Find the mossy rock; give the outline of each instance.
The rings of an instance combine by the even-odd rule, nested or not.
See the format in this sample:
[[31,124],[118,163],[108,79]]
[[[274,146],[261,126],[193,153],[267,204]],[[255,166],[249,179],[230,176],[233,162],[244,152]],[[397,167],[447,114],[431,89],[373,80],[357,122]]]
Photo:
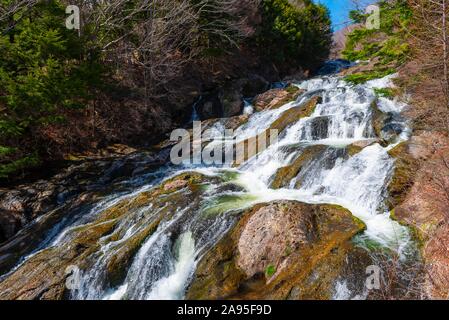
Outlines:
[[348,155],[352,157],[353,156],[361,152],[363,149],[362,147],[354,145],[350,145],[346,147],[346,148]]
[[290,84],[289,86],[284,89],[272,89],[266,92],[255,97],[253,103],[256,111],[260,111],[277,109],[287,104],[296,100],[305,90],[301,89],[294,85]]
[[[75,228],[70,231],[70,240],[58,246],[44,250],[33,256],[10,274],[0,284],[0,299],[65,299],[68,294],[65,283],[67,277],[66,268],[71,265],[76,266],[81,270],[89,270],[102,255],[101,246],[109,244],[116,246],[114,254],[110,256],[106,262],[106,277],[107,285],[114,285],[119,284],[134,256],[142,244],[157,228],[163,219],[170,219],[176,211],[175,208],[187,207],[194,199],[198,199],[201,192],[201,184],[208,181],[204,175],[188,172],[167,180],[158,187],[133,197],[124,199],[113,206],[103,211],[90,223]],[[124,235],[125,231],[118,227],[121,222],[148,207],[144,225],[129,238],[121,243],[118,242]],[[165,188],[168,184],[182,180],[181,184],[177,183],[173,184],[173,188]],[[157,210],[157,216],[152,213]]]
[[413,185],[418,166],[417,160],[412,157],[408,151],[408,142],[403,142],[388,152],[390,156],[395,159],[395,165],[393,174],[388,186],[388,191],[389,195],[387,201],[390,211],[402,203]]
[[309,100],[299,106],[291,108],[287,110],[275,121],[274,121],[270,127],[270,129],[278,129],[280,132],[287,128],[292,123],[297,121],[302,118],[309,117],[313,114],[317,105],[323,102],[321,96],[314,96]]
[[375,133],[378,138],[382,138],[382,130],[385,124],[386,118],[387,120],[387,115],[385,114],[378,108],[377,101],[375,101],[371,104],[372,114],[372,125]]
[[[199,263],[193,280],[187,291],[186,299],[331,299],[333,286],[341,271],[347,255],[353,248],[351,240],[354,236],[365,229],[365,225],[358,219],[354,219],[349,211],[341,207],[333,205],[313,205],[292,201],[283,201],[266,204],[259,204],[246,211],[240,220],[217,245],[208,252]],[[305,224],[307,232],[306,240],[299,245],[287,248],[289,252],[284,254],[276,264],[266,262],[274,267],[275,273],[267,276],[265,272],[248,275],[239,265],[239,241],[252,216],[260,210],[270,206],[282,210],[290,210],[309,222]],[[264,223],[270,224],[271,220]]]
[[300,95],[304,92],[304,90],[299,88],[298,87],[293,85],[289,85],[285,90],[287,93],[287,95],[280,101],[274,105],[271,109],[277,109],[287,104],[288,103],[295,101],[298,97]]
[[308,146],[290,165],[281,168],[277,171],[274,179],[271,184],[271,188],[276,189],[287,187],[291,180],[299,174],[304,166],[308,164],[312,160],[316,158],[320,153],[326,149],[326,146],[320,145]]
[[412,223],[407,222],[404,218],[403,220],[402,217],[398,217],[396,214],[396,209],[392,209],[390,212],[390,218],[395,221],[399,223],[399,224],[408,228],[411,233],[411,235],[418,247],[418,248],[422,249],[425,245],[427,238],[426,234],[427,234],[426,230],[422,230]]
[[107,271],[108,281],[111,287],[115,287],[121,283],[126,274],[126,270],[135,254],[137,253],[143,243],[149,236],[155,232],[160,223],[164,217],[161,213],[159,217],[139,232],[135,234],[124,242],[120,243],[115,249],[114,254],[110,258],[107,264]]

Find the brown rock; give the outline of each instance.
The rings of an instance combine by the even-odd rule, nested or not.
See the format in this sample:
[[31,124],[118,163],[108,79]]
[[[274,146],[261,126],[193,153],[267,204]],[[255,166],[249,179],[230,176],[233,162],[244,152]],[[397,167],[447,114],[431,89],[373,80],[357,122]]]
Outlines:
[[164,189],[165,191],[169,191],[173,190],[180,189],[188,185],[188,181],[184,180],[177,180],[170,182],[166,184],[165,183]]
[[300,245],[312,240],[314,236],[313,232],[314,228],[311,215],[305,215],[299,210],[295,211],[285,203],[283,204],[274,204],[262,207],[251,216],[241,232],[237,247],[238,253],[237,265],[245,274],[249,278],[258,273],[264,273],[268,266],[272,265],[275,266],[281,265],[287,254],[297,249]]
[[288,186],[289,182],[300,173],[303,168],[312,160],[316,158],[322,151],[326,149],[326,146],[318,145],[310,146],[305,149],[301,153],[290,165],[280,168],[276,173],[276,175],[271,185],[271,188],[276,189]]
[[[403,146],[399,156],[415,162],[413,170],[406,171],[404,175],[412,182],[410,187],[404,189],[403,200],[393,209],[392,216],[402,223],[409,226],[414,230],[421,244],[421,251],[425,264],[426,277],[425,290],[429,298],[438,299],[447,299],[449,295],[449,214],[449,138],[439,133],[424,132],[418,136],[412,137],[406,150]],[[404,161],[399,158],[399,166]],[[419,162],[414,158],[419,158]]]
[[[186,207],[198,198],[202,188],[197,187],[206,177],[196,173],[185,173],[179,176],[167,181],[160,186],[131,198],[124,199],[113,206],[99,213],[95,220],[90,223],[74,228],[70,232],[70,241],[65,242],[58,246],[46,249],[31,257],[0,282],[0,300],[23,299],[65,299],[69,293],[64,282],[70,274],[66,271],[68,267],[75,266],[83,271],[91,268],[98,259],[98,253],[102,245],[119,240],[123,235],[123,230],[118,227],[123,220],[151,206],[152,210],[158,210],[156,215],[149,214],[145,216],[141,224],[131,237],[117,244],[114,253],[106,258],[106,280],[109,286],[120,283],[133,257],[145,239],[154,232],[163,218],[169,219],[175,212],[167,203],[174,207]],[[185,181],[189,187],[179,193],[166,185],[179,186],[178,181]],[[47,223],[46,231],[53,221],[50,217]],[[56,210],[55,214],[61,214],[64,210]],[[15,251],[10,246],[8,252]]]
[[304,90],[300,89],[295,86],[291,85],[285,89],[272,89],[266,92],[255,97],[253,101],[253,104],[256,111],[261,111],[265,110],[276,109],[290,102],[295,100],[300,94],[304,92]]
[[331,299],[333,286],[344,263],[346,255],[352,248],[350,240],[353,236],[364,229],[363,223],[353,218],[349,212],[341,207],[328,205],[313,205],[292,201],[280,201],[271,203],[257,205],[244,213],[237,225],[200,261],[193,281],[187,293],[187,299],[302,299],[306,298],[317,299]]

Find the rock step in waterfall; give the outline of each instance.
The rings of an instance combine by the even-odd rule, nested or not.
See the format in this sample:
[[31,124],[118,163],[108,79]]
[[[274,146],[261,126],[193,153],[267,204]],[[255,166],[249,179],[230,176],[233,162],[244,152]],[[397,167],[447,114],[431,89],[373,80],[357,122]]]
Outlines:
[[[211,137],[220,137],[226,128],[236,129],[234,139],[238,144],[270,128],[280,129],[278,140],[240,165],[201,165],[177,167],[167,164],[151,176],[142,176],[140,187],[125,183],[119,192],[92,196],[91,205],[55,208],[33,225],[42,233],[46,221],[57,221],[56,227],[48,231],[44,241],[27,251],[22,248],[22,257],[7,257],[16,264],[3,274],[0,284],[0,299],[146,299],[219,298],[334,299],[365,298],[369,296],[364,285],[365,267],[373,263],[372,251],[381,248],[405,261],[414,255],[413,243],[406,228],[391,220],[385,201],[395,162],[388,152],[408,137],[408,128],[399,115],[405,105],[376,96],[374,89],[391,86],[391,76],[356,86],[349,85],[337,76],[321,76],[287,88],[287,96],[265,109],[247,104],[246,114],[234,118],[203,122]],[[28,239],[25,231],[7,243],[11,251],[19,245],[17,239]],[[74,269],[77,277],[74,288],[67,288],[66,280],[73,275]],[[209,149],[224,150],[215,142],[211,142]]]

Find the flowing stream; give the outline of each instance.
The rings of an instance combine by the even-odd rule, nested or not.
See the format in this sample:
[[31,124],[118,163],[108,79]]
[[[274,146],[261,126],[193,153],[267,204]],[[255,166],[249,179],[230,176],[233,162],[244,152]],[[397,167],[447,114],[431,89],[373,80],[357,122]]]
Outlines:
[[[287,129],[280,133],[278,140],[257,156],[246,161],[238,167],[227,165],[203,165],[176,167],[168,166],[159,172],[160,179],[125,194],[111,195],[88,212],[55,231],[51,238],[36,251],[69,243],[72,239],[72,231],[92,222],[94,217],[121,200],[133,197],[158,185],[161,179],[175,176],[183,172],[194,171],[213,177],[227,177],[227,183],[207,185],[204,194],[184,207],[169,207],[171,215],[163,219],[155,232],[148,236],[132,259],[120,283],[112,287],[107,285],[105,274],[108,264],[124,243],[143,230],[162,212],[171,204],[156,208],[149,205],[134,212],[123,219],[113,233],[101,239],[101,249],[94,254],[94,263],[92,267],[81,272],[80,287],[73,292],[72,299],[182,299],[195,271],[196,266],[201,258],[229,229],[238,219],[237,211],[261,203],[277,200],[294,200],[310,203],[327,203],[340,205],[348,209],[366,224],[367,229],[357,240],[361,246],[368,242],[372,242],[395,251],[405,259],[411,240],[407,229],[393,221],[384,203],[387,193],[387,185],[394,169],[394,159],[389,156],[388,151],[397,144],[408,138],[407,124],[399,117],[404,105],[386,98],[377,97],[374,89],[392,86],[391,77],[371,81],[363,85],[350,85],[337,76],[322,76],[297,84],[304,91],[295,101],[274,110],[255,112],[249,102],[245,102],[245,112],[250,119],[236,130],[233,140],[243,141],[266,129],[286,111],[303,103],[315,95],[321,96],[321,101],[310,116],[293,122]],[[322,147],[317,156],[307,163],[306,167],[286,185],[279,189],[272,189],[271,185],[279,168],[286,166],[305,151],[318,146]],[[397,133],[387,144],[381,145],[372,126],[374,112],[372,105],[375,100],[382,112],[389,115]],[[344,150],[355,143],[362,145],[359,152],[349,156]],[[217,124],[213,127],[218,138],[224,128]],[[236,189],[226,187],[231,183],[240,187]],[[21,264],[25,263],[34,253],[22,260]],[[192,120],[197,120],[196,113]]]

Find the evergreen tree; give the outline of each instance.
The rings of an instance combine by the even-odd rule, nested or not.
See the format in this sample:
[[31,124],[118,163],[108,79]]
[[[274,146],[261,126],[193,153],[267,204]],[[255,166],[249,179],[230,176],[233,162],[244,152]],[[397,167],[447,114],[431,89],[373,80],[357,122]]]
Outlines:
[[[16,147],[17,141],[37,127],[64,120],[63,114],[66,109],[84,107],[100,84],[103,71],[98,59],[98,52],[87,45],[87,37],[79,37],[77,32],[65,28],[65,7],[57,0],[41,1],[30,7],[25,7],[1,21],[1,29],[6,31],[0,35],[0,111],[0,177],[5,177],[9,174],[28,165],[35,165],[38,161],[39,147],[30,145]],[[6,8],[13,2],[9,0],[1,0],[2,6]]]

